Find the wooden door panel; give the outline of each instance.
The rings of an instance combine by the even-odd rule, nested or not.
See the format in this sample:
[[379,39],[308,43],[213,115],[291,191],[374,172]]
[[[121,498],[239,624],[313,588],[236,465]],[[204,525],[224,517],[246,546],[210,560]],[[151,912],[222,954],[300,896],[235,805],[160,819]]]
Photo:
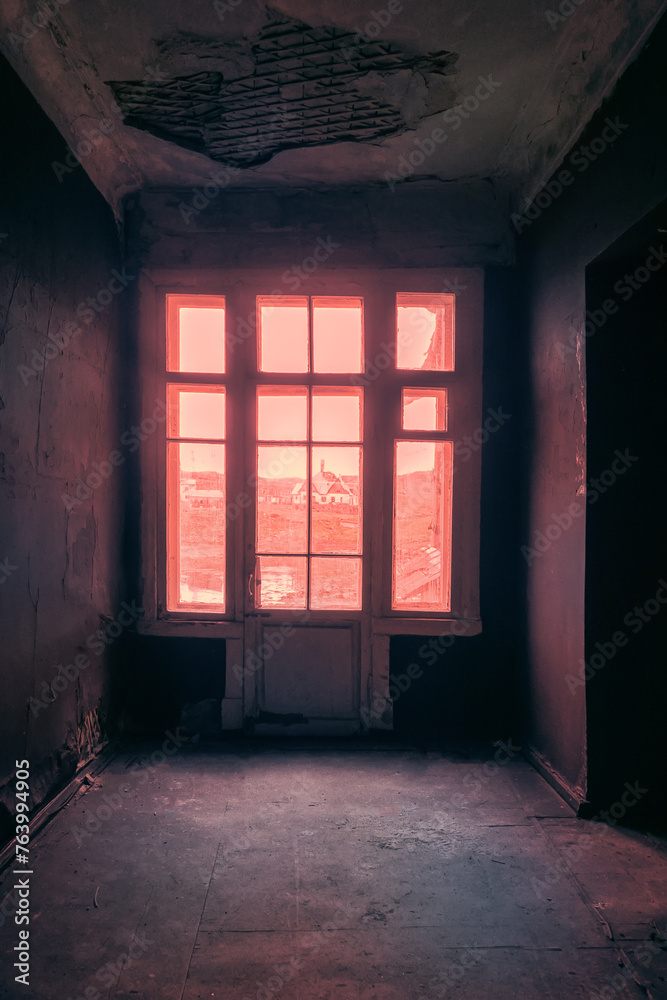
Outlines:
[[[264,657],[260,710],[278,715],[299,714],[311,719],[359,719],[358,686],[358,628],[349,625],[342,627],[295,627],[293,634],[286,637],[283,645]],[[267,649],[268,643],[263,643],[263,650]]]

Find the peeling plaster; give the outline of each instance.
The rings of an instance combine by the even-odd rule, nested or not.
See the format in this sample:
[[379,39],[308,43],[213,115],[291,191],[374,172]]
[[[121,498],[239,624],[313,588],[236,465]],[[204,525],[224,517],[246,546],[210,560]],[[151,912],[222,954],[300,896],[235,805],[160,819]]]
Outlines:
[[389,42],[368,40],[353,32],[331,27],[314,27],[293,18],[279,17],[246,42],[216,43],[177,37],[157,43],[158,52],[174,57],[194,51],[205,55],[201,71],[148,81],[108,81],[122,111],[124,123],[228,165],[245,168],[264,163],[281,151],[347,141],[372,142],[416,128],[425,118],[454,106],[456,94],[451,77],[458,56],[448,50],[424,54],[410,53]]

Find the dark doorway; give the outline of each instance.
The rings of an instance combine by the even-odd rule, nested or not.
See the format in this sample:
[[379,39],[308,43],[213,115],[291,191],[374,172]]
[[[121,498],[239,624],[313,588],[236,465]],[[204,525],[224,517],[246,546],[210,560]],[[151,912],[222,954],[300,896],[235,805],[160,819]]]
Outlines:
[[667,349],[666,324],[667,296],[667,206],[665,202],[625,234],[587,269],[586,290],[587,441],[586,660],[575,669],[586,672],[588,725],[589,797],[593,809],[627,806],[623,821],[635,825],[666,821],[664,739],[667,686],[665,651],[667,644],[667,465],[665,457]]

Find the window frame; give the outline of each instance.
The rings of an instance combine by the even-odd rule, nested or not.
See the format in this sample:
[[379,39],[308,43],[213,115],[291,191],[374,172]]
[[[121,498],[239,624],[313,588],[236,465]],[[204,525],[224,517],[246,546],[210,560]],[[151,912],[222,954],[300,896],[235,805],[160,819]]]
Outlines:
[[[261,437],[256,425],[252,443],[256,453],[260,447],[288,448],[295,446],[306,451],[306,494],[304,502],[306,512],[305,550],[301,552],[283,553],[286,558],[304,558],[306,562],[306,605],[302,608],[288,608],[255,602],[256,609],[262,613],[266,611],[298,611],[302,614],[306,611],[316,616],[326,616],[332,613],[343,613],[349,616],[363,612],[365,541],[364,517],[366,509],[364,493],[365,478],[364,407],[364,390],[354,386],[340,384],[343,379],[339,378],[336,385],[321,382],[319,373],[313,373],[313,380],[303,373],[296,373],[289,384],[281,382],[278,386],[270,379],[274,373],[260,372],[255,387],[256,399],[262,389],[277,389],[289,396],[289,390],[305,390],[304,397],[306,404],[306,427],[304,439],[269,439]],[[318,448],[332,448],[337,447],[358,449],[361,474],[357,507],[361,508],[358,528],[359,552],[321,552],[315,547],[313,528],[316,508],[313,502],[312,486],[314,474],[313,452]],[[360,591],[361,605],[357,608],[315,608],[311,606],[312,596],[311,584],[313,571],[312,559],[341,559],[359,560],[362,569]],[[359,398],[360,408],[359,436],[357,441],[316,439],[313,433],[313,414],[312,403],[319,393],[326,394],[327,389]],[[254,549],[256,561],[281,554],[261,551],[257,537],[258,505],[254,504]],[[255,574],[255,600],[261,592],[260,582]]]
[[[361,612],[341,611],[314,612],[318,618],[354,620],[369,613],[374,634],[475,634],[481,630],[479,603],[479,569],[481,448],[465,459],[457,453],[457,446],[482,423],[482,350],[483,272],[481,268],[450,268],[320,269],[293,291],[283,284],[285,271],[279,270],[219,268],[194,274],[176,269],[158,269],[141,272],[139,330],[140,412],[145,413],[151,400],[165,398],[167,380],[219,385],[219,375],[194,377],[188,373],[166,373],[166,294],[225,296],[227,332],[226,367],[227,502],[244,493],[248,450],[254,443],[254,403],[257,384],[267,384],[267,373],[256,372],[256,339],[253,333],[234,345],[235,330],[254,311],[257,296],[274,294],[320,296],[360,296],[364,301],[364,373],[358,376],[309,374],[302,384],[364,386],[364,544]],[[448,424],[443,437],[454,442],[451,581],[451,612],[392,609],[393,457],[395,439],[442,440],[444,433],[401,430],[401,388],[447,388]],[[138,456],[141,469],[141,559],[145,621],[165,624],[190,624],[196,634],[238,634],[232,623],[242,623],[247,612],[245,572],[249,524],[243,514],[228,523],[226,609],[224,614],[201,611],[166,611],[166,499],[165,424]],[[455,290],[455,371],[447,372],[396,369],[395,360],[383,368],[373,364],[396,347],[396,292],[437,293]],[[271,375],[272,384],[290,384],[303,376]],[[276,608],[279,620],[290,619],[290,611]]]

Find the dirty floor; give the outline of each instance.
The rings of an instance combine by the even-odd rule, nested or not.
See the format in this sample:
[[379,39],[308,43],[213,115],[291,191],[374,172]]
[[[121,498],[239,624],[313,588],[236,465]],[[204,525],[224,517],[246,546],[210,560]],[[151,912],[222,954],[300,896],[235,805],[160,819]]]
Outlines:
[[424,752],[406,748],[263,743],[256,741],[213,747],[170,744],[168,755],[154,745],[120,749],[34,839],[31,855],[30,986],[16,985],[8,954],[18,938],[11,904],[14,866],[2,873],[2,998],[186,1000],[218,998],[228,1000],[438,1000],[549,1000],[553,998],[667,998],[667,855],[661,842],[624,829],[576,819],[572,811],[522,758],[493,748],[462,752]]

